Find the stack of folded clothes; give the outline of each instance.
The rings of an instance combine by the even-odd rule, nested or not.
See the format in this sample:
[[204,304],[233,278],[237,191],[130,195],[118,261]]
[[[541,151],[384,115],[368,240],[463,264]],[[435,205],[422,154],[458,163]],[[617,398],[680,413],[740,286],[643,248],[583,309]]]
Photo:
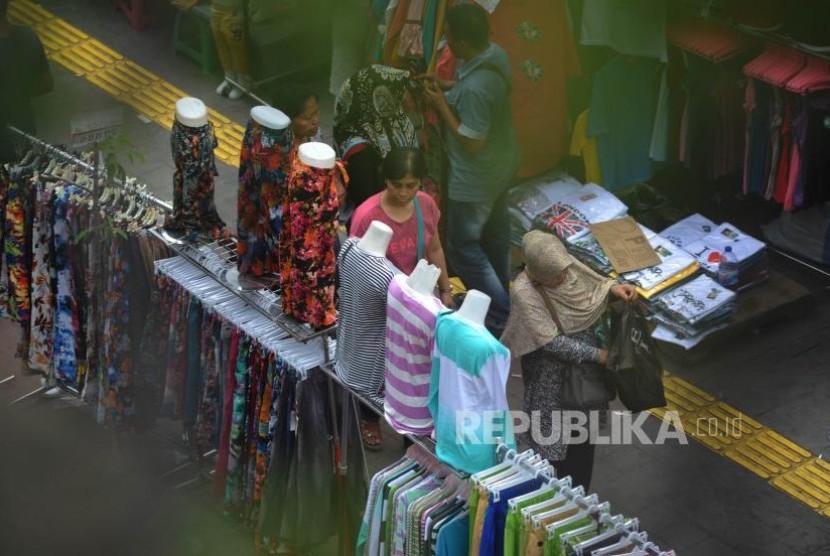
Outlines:
[[695,241],[684,245],[685,250],[698,260],[703,271],[713,278],[717,277],[720,260],[726,246],[730,246],[738,261],[739,269],[738,285],[733,289],[740,292],[763,282],[768,278],[768,261],[765,243],[747,235],[734,226],[728,223],[723,223],[708,234]]
[[532,222],[534,228],[548,231],[555,234],[562,240],[572,244],[590,233],[589,224],[594,224],[616,219],[626,215],[628,210],[626,205],[610,192],[595,184],[588,183],[556,202],[548,208],[537,215]]
[[727,326],[735,313],[737,296],[734,292],[722,286],[708,276],[700,275],[694,279],[688,281],[657,296],[647,303],[651,318],[658,325],[651,336],[656,339],[682,345],[688,349],[696,345],[710,334]]
[[622,277],[625,281],[635,284],[638,288],[638,292],[644,299],[650,299],[656,295],[696,274],[700,267],[696,259],[682,249],[672,244],[668,239],[650,232],[645,234],[650,244],[661,260],[659,264],[639,270],[623,273]]
[[524,234],[531,230],[535,218],[555,203],[582,187],[580,182],[567,174],[555,171],[533,179],[511,189],[508,193],[508,210],[511,221],[511,238],[514,243],[521,245],[521,240]]

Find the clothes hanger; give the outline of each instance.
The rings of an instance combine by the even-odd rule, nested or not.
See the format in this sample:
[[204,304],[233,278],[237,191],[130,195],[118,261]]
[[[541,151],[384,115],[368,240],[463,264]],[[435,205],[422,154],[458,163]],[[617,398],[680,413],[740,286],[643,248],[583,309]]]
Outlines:
[[563,494],[557,493],[553,498],[527,507],[521,510],[523,521],[529,524],[532,520],[534,515],[540,514],[555,508],[559,508],[569,501]]
[[567,513],[575,509],[581,512],[585,512],[586,516],[589,515],[583,508],[582,504],[588,504],[589,508],[598,505],[598,497],[595,493],[586,497],[582,495],[578,495],[568,502],[562,507],[539,514],[533,515],[532,520],[535,528],[540,528],[543,521],[554,519],[561,514]]
[[618,529],[623,528],[629,531],[637,531],[639,528],[639,522],[636,518],[625,521],[622,516],[611,516],[607,514],[600,515],[599,523],[603,525],[611,524],[610,528],[595,537],[585,540],[572,547],[576,556],[589,556],[583,553],[592,546],[617,537],[621,537],[625,535]]
[[632,532],[625,536],[613,545],[593,551],[593,556],[611,556],[616,554],[621,550],[630,548],[635,550],[639,548],[635,543],[635,539],[639,540],[643,543],[647,542],[647,533],[636,533]]

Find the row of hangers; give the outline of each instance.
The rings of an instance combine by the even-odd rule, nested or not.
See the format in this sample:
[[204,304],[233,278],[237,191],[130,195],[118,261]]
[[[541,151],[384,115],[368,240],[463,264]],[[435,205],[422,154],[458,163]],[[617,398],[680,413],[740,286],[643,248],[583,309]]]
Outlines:
[[821,90],[830,89],[830,60],[821,59],[796,50],[786,45],[771,43],[765,47],[763,53],[745,65],[742,72],[746,75],[797,94],[806,94]]
[[183,258],[173,258],[157,262],[156,270],[172,279],[201,301],[205,307],[217,313],[230,323],[239,328],[254,341],[267,350],[277,354],[300,374],[301,379],[306,378],[308,371],[323,364],[323,354],[317,345],[298,342],[262,314],[260,310],[232,292],[213,277],[208,275],[201,269]]
[[[627,519],[619,515],[611,515],[609,502],[600,502],[596,494],[586,495],[582,486],[572,487],[571,477],[556,478],[550,463],[531,450],[520,453],[500,442],[496,452],[504,457],[501,463],[470,476],[471,484],[486,490],[497,501],[501,493],[532,478],[543,479],[542,486],[533,492],[510,499],[507,503],[514,509],[546,490],[553,490],[558,493],[549,500],[523,508],[521,512],[524,523],[538,530],[546,522],[546,532],[550,539],[554,532],[563,526],[592,517],[595,521],[589,525],[570,532],[560,537],[562,541],[569,541],[587,534],[596,533],[595,537],[572,546],[576,556],[582,556],[586,547],[601,539],[606,540],[622,535],[618,542],[611,546],[592,552],[597,556],[614,554],[628,546],[633,547],[632,556],[674,556],[674,551],[663,551],[648,539],[647,533],[638,531],[639,523],[637,519]],[[560,521],[557,516],[564,516]]]

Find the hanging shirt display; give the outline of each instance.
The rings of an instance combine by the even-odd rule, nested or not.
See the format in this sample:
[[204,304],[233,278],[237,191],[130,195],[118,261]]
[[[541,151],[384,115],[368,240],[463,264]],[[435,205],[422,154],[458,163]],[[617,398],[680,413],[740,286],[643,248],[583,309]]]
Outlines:
[[214,151],[218,144],[212,122],[196,128],[186,126],[174,120],[171,136],[172,155],[175,166],[173,193],[173,213],[166,223],[166,228],[191,234],[205,232],[216,238],[224,233],[225,225],[217,213],[214,200],[215,178],[218,174],[216,167]]
[[529,2],[525,0],[501,0],[490,17],[492,40],[508,53],[513,86],[510,96],[513,126],[522,156],[517,173],[519,177],[535,176],[556,166],[568,150],[568,122],[567,89],[568,79],[579,74],[580,70],[576,47],[568,21],[566,0],[547,0],[543,2]]
[[291,150],[291,129],[275,130],[263,126],[252,119],[248,123],[240,156],[238,197],[237,204],[238,217],[237,266],[240,272],[260,276],[267,273],[279,273],[277,245],[282,225],[282,207]]
[[585,0],[582,15],[580,41],[582,45],[601,46],[609,46],[619,53],[632,56],[650,57],[663,61],[667,60],[666,33],[666,0]]
[[333,325],[337,319],[334,300],[335,253],[334,249],[337,225],[338,201],[335,172],[340,172],[343,182],[349,183],[344,169],[338,163],[334,169],[322,169],[311,167],[295,155],[288,179],[287,195],[283,207],[283,227],[280,239],[280,280],[282,291],[282,307],[284,312],[317,329]]
[[507,413],[509,409],[506,397],[506,387],[510,365],[510,352],[486,328],[470,323],[454,313],[446,313],[438,316],[433,353],[429,401],[429,409],[435,421],[436,437],[436,452],[440,460],[461,471],[475,473],[495,463],[494,454],[495,438],[513,440]]
[[387,297],[391,280],[399,271],[385,258],[372,255],[358,248],[359,238],[350,238],[343,244],[338,260],[338,270],[340,283],[339,296],[339,320],[337,330],[336,372],[342,381],[379,404],[383,403],[383,391],[385,371],[385,349],[387,306]]
[[385,397],[384,409],[387,421],[397,432],[427,435],[434,430],[432,417],[427,406],[430,387],[431,360],[437,314],[444,307],[436,297],[419,294],[407,284],[408,276],[400,273],[390,281],[387,299]]
[[639,181],[648,181],[652,176],[652,163],[650,157],[653,127],[658,101],[658,90],[662,64],[654,59],[619,56],[609,62],[595,75],[588,119],[588,136],[596,138],[602,171],[603,185],[610,190],[622,188]]

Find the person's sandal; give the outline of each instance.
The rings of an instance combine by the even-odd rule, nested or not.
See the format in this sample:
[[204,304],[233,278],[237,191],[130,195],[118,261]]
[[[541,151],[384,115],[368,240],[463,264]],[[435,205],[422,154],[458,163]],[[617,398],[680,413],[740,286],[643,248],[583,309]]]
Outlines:
[[380,450],[381,446],[380,422],[375,422],[361,421],[361,434],[363,443],[366,448],[370,450]]

